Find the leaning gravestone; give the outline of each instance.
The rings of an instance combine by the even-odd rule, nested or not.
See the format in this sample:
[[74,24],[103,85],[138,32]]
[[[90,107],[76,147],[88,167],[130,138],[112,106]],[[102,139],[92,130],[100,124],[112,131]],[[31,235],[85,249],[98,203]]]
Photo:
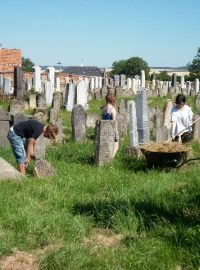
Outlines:
[[24,179],[24,175],[23,175],[17,170],[13,167],[6,161],[4,159],[0,157],[0,180],[20,180]]
[[10,127],[10,122],[9,122],[11,118],[9,114],[3,110],[3,109],[0,105],[0,147],[3,147],[9,145],[9,142],[7,138],[7,134]]
[[37,139],[35,142],[34,151],[34,156],[36,160],[41,159],[45,159],[46,143],[45,139],[43,134],[41,134]]
[[75,141],[82,142],[86,140],[86,116],[85,111],[83,107],[84,106],[79,105],[75,105],[72,111],[71,121],[72,123],[72,137]]
[[97,120],[95,130],[95,162],[98,166],[102,166],[108,163],[111,163],[113,159],[114,147],[115,143],[114,141],[115,127],[115,123],[113,120],[109,121],[103,120]]
[[50,176],[54,176],[55,174],[55,170],[48,161],[41,159],[38,160],[37,159],[34,165],[34,173],[36,177],[42,178],[46,178]]

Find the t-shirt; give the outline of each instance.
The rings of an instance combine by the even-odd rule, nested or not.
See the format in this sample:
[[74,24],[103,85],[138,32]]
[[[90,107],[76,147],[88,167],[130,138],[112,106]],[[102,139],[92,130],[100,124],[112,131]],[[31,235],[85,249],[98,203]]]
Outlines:
[[191,131],[191,129],[193,113],[191,109],[188,105],[183,105],[185,106],[181,109],[178,109],[175,105],[175,108],[174,106],[171,112],[171,122],[173,122],[172,134],[172,138],[173,137],[180,133],[184,130],[183,134],[185,132]]
[[15,125],[14,125],[13,129],[15,133],[19,136],[23,138],[29,139],[30,138],[34,138],[35,140],[42,134],[44,127],[44,125],[36,120],[28,120],[19,123]]

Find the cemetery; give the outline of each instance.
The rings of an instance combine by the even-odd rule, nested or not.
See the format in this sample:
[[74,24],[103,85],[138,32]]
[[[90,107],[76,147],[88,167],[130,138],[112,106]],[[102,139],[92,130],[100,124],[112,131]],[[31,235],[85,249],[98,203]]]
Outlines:
[[[6,264],[23,262],[27,269],[198,269],[200,263],[199,259],[200,186],[199,181],[200,163],[197,159],[200,155],[200,123],[199,119],[200,105],[199,79],[193,82],[185,81],[183,75],[179,84],[175,73],[170,81],[158,81],[155,76],[149,81],[145,80],[145,73],[142,69],[140,74],[134,78],[127,78],[122,74],[111,77],[73,76],[57,74],[54,67],[49,67],[43,73],[40,66],[34,66],[34,72],[29,77],[18,65],[14,70],[14,78],[8,78],[0,74],[0,166],[0,201],[1,205],[0,234],[0,269],[6,269]],[[42,136],[37,139],[34,150],[34,159],[28,164],[26,177],[17,171],[14,157],[7,136],[8,131],[13,125],[29,119],[35,119],[45,124],[52,123],[58,126],[59,132],[54,144]],[[191,141],[185,145],[169,141],[169,147],[163,150],[170,138],[171,125],[170,116],[175,97],[182,92],[187,98],[187,103],[192,107],[194,114],[194,121]],[[105,97],[109,94],[116,96],[117,123],[120,145],[117,155],[113,158],[115,121],[102,120],[101,106],[105,103]],[[156,162],[165,166],[155,166],[153,153],[170,153],[170,161],[176,159],[175,163],[171,164],[165,155],[156,155]],[[176,167],[188,159],[192,161]]]

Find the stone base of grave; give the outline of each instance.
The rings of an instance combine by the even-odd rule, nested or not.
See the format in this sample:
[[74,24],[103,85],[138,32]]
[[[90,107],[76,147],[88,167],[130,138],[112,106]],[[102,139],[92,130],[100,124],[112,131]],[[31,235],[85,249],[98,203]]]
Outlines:
[[129,156],[136,157],[137,158],[141,158],[139,159],[143,158],[144,158],[144,157],[140,149],[138,148],[140,147],[131,147],[131,146],[127,148],[126,151],[126,155]]
[[3,180],[21,180],[25,178],[26,177],[17,170],[13,167],[6,161],[2,158],[0,158],[0,181]]
[[48,161],[41,159],[35,161],[34,169],[34,173],[36,177],[43,178],[47,178],[47,177],[55,175],[55,170]]

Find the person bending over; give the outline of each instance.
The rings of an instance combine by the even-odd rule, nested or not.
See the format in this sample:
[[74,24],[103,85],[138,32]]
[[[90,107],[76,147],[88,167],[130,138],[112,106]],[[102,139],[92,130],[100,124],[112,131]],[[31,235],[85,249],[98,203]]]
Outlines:
[[16,159],[18,170],[24,175],[26,175],[26,168],[30,162],[31,158],[34,158],[34,147],[36,139],[37,139],[42,133],[45,138],[52,139],[50,140],[55,141],[58,130],[57,126],[51,124],[47,126],[44,125],[36,120],[27,120],[19,123],[11,127],[8,132],[7,137],[10,142],[14,154]]
[[175,102],[176,105],[172,108],[171,115],[172,128],[171,132],[171,136],[174,141],[180,141],[185,142],[189,140],[190,135],[192,131],[192,125],[193,113],[191,109],[188,105],[184,104],[186,103],[186,97],[182,94],[178,94],[180,95],[177,95]]

